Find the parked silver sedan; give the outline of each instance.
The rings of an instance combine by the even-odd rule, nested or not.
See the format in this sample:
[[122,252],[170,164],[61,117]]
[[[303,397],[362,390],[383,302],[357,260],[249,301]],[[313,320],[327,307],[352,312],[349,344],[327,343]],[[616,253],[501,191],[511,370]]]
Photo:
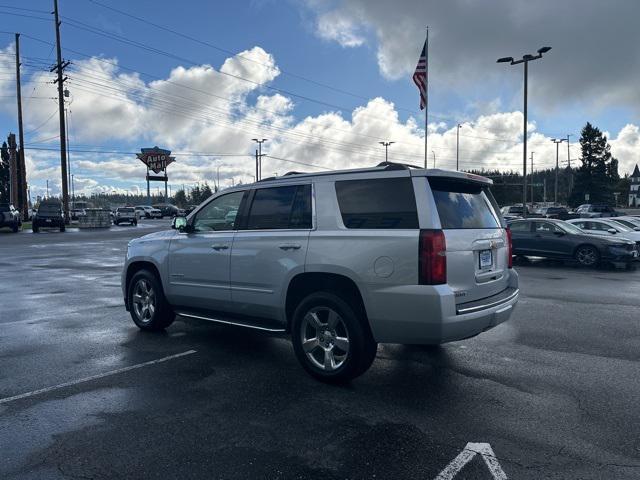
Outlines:
[[640,232],[608,218],[580,218],[567,221],[590,234],[604,236],[615,236],[618,238],[622,238],[636,242],[637,245],[640,245]]

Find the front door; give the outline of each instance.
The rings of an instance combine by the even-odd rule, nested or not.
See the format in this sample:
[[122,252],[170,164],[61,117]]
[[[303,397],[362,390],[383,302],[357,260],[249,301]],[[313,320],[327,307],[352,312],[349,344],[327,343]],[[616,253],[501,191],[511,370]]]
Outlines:
[[175,237],[171,241],[169,251],[169,284],[168,295],[171,303],[178,306],[215,311],[226,309],[231,299],[229,284],[229,266],[231,249],[235,232],[235,218],[245,193],[244,191],[237,191],[216,197],[196,213],[189,223],[191,227],[189,233],[177,232]]

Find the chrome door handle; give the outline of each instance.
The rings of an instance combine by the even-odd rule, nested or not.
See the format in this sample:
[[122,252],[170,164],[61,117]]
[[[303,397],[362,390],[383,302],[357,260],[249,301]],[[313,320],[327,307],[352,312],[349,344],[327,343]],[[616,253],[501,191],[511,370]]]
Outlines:
[[228,244],[213,244],[212,247],[212,249],[219,251],[220,250],[225,250],[229,248]]
[[301,245],[299,244],[282,244],[278,246],[280,247],[279,248],[283,250],[297,250],[301,248]]

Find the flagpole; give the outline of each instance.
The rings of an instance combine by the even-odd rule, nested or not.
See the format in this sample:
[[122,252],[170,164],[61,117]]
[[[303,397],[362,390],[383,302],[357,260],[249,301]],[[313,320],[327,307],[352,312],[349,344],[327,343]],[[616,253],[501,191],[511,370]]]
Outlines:
[[426,50],[425,69],[426,73],[425,78],[425,133],[424,168],[427,169],[428,153],[428,84],[429,84],[428,80],[430,72],[428,67],[429,63],[429,28],[427,25],[426,34]]

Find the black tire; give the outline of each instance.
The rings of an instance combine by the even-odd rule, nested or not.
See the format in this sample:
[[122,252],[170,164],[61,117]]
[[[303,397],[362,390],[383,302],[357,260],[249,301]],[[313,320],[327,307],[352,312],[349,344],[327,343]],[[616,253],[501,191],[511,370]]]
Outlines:
[[39,226],[35,223],[33,223],[32,226],[32,232],[34,233],[38,233],[39,231]]
[[133,221],[132,224],[133,226],[137,226],[137,221]]
[[[129,284],[127,294],[127,300],[129,307],[131,316],[134,322],[141,330],[148,331],[159,331],[163,330],[172,324],[175,319],[175,314],[167,301],[163,291],[161,283],[153,272],[144,269],[137,272],[132,278]],[[145,298],[144,295],[149,293],[148,287],[150,290],[150,295]],[[153,310],[148,306],[153,304]]]
[[592,245],[587,244],[585,245],[580,245],[576,250],[574,256],[580,265],[588,267],[596,266],[600,260],[600,256],[597,248]]
[[13,233],[17,233],[19,230],[19,226],[18,224],[14,224],[12,227],[12,229]]
[[118,226],[119,224],[119,222],[114,220],[113,224],[114,222],[114,225]]
[[59,229],[60,232],[65,232],[66,228],[64,224],[60,226]]
[[[365,315],[355,310],[341,297],[331,292],[320,291],[310,294],[301,301],[295,310],[292,320],[292,341],[295,353],[302,366],[312,377],[327,383],[345,383],[361,375],[368,370],[376,357],[377,345],[369,329]],[[332,310],[339,318],[335,326],[331,328],[329,317]],[[312,325],[313,313],[320,322],[320,329]],[[307,339],[307,352],[303,344],[303,337]],[[309,339],[306,335],[314,335],[313,328],[317,337]],[[349,344],[346,351],[339,346]],[[330,347],[330,354],[325,350]],[[347,342],[343,342],[346,336]],[[320,365],[320,359],[324,365]]]

